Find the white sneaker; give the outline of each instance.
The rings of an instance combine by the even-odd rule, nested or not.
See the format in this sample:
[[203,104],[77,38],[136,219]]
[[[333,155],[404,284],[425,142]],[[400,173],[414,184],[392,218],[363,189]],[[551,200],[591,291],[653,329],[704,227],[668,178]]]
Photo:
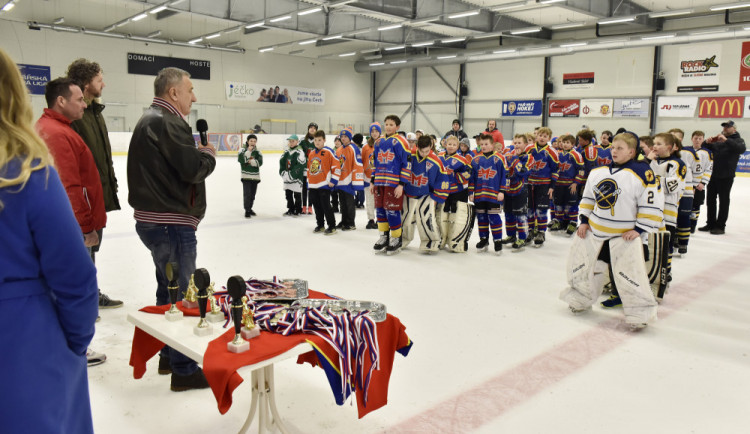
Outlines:
[[104,363],[107,358],[105,354],[96,352],[90,348],[88,348],[86,353],[87,361],[87,366],[90,367],[99,365]]

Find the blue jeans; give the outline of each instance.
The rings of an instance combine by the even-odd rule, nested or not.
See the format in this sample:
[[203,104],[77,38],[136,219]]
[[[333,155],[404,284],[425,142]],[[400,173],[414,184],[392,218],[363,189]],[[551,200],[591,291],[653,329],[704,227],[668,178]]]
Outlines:
[[[196,252],[197,242],[194,228],[187,226],[155,224],[154,223],[136,222],[136,231],[144,245],[148,248],[151,253],[156,270],[157,289],[156,294],[156,305],[169,304],[169,296],[167,288],[168,282],[165,271],[167,262],[176,262],[179,266],[179,285],[178,300],[182,299],[182,294],[186,291],[190,277],[195,271]],[[197,363],[188,357],[169,347],[165,346],[161,351],[160,356],[169,358],[173,373],[182,376],[192,374],[199,369]]]

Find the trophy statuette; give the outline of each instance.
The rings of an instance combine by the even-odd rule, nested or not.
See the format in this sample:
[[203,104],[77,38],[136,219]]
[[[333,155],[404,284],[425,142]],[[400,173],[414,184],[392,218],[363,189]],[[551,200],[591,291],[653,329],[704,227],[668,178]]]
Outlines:
[[241,332],[243,311],[243,303],[242,299],[246,291],[246,284],[244,280],[241,276],[236,275],[229,278],[227,284],[227,290],[232,299],[231,310],[231,316],[234,324],[235,336],[231,342],[227,343],[227,348],[229,352],[238,353],[248,351],[250,347],[249,342],[242,338]]
[[178,278],[179,276],[179,264],[170,262],[166,264],[165,273],[169,282],[168,285],[168,291],[171,305],[169,310],[165,312],[165,318],[169,321],[177,321],[183,318],[183,312],[178,309],[176,305],[179,288]]
[[187,290],[184,295],[182,302],[184,308],[197,308],[198,306],[196,294],[197,294],[197,289],[194,280],[195,274],[191,275]]
[[216,323],[225,321],[225,316],[218,304],[216,299],[214,296],[214,282],[211,282],[208,288],[208,298],[210,309],[206,316],[207,321],[211,323]]
[[200,268],[195,270],[194,277],[195,285],[198,289],[197,298],[200,315],[200,319],[198,323],[194,328],[194,334],[200,336],[210,335],[212,331],[212,326],[206,319],[206,315],[208,296],[207,289],[210,283],[210,276],[208,272],[205,268]]
[[253,313],[251,309],[247,306],[248,297],[243,295],[242,300],[242,305],[243,309],[242,316],[242,325],[241,333],[242,337],[248,340],[260,335],[260,328],[255,325],[254,320]]

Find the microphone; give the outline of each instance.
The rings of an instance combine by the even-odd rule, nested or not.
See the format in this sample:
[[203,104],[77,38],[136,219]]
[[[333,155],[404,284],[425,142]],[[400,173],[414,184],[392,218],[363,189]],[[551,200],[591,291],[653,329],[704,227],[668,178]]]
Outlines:
[[200,137],[201,144],[202,146],[206,146],[208,145],[207,138],[207,134],[208,126],[206,120],[202,119],[198,119],[200,120],[197,120],[196,127],[199,133]]

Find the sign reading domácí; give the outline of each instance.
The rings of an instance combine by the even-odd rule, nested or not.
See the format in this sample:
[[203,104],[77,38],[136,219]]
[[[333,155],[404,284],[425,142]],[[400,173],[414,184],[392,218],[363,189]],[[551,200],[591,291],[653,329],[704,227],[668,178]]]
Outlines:
[[133,74],[156,76],[161,69],[168,67],[174,67],[182,69],[190,73],[192,79],[210,80],[210,70],[211,62],[206,60],[177,58],[175,57],[166,57],[147,54],[127,53],[128,69],[128,73]]

